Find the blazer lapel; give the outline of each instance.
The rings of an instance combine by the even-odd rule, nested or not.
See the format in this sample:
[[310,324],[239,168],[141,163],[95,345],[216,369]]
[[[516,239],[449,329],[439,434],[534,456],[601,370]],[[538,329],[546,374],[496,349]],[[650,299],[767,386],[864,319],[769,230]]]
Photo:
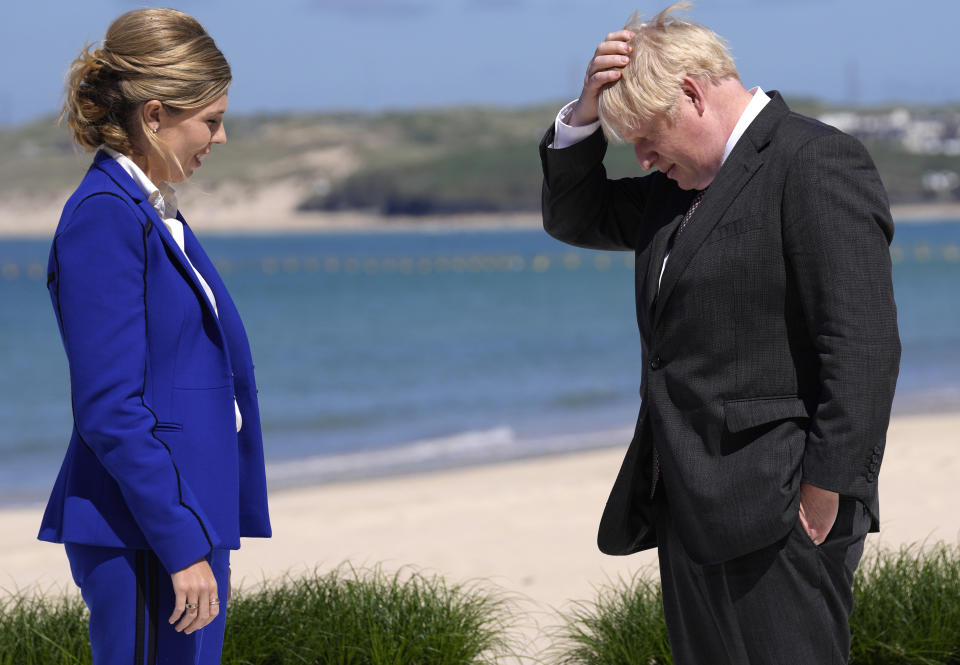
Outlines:
[[771,100],[752,123],[738,142],[706,192],[694,216],[684,230],[676,239],[660,284],[653,324],[657,325],[661,314],[679,279],[706,239],[730,206],[763,163],[762,151],[768,143],[773,130],[780,121],[789,111],[779,94],[773,90]]
[[[105,152],[99,150],[94,159],[94,165],[104,171],[133,201],[153,226],[175,264],[180,268],[182,273],[212,317],[222,338],[226,339],[217,314],[205,293],[196,274],[187,259],[185,252],[181,249],[156,211],[147,199],[142,189],[118,163]],[[219,293],[208,277],[204,275],[219,303],[223,289],[221,284]],[[178,219],[184,224],[185,250],[187,245],[187,235],[192,235],[178,211]]]
[[196,268],[207,282],[216,299],[219,312],[218,325],[225,340],[228,353],[228,361],[232,368],[242,368],[248,365],[252,366],[249,344],[241,318],[234,302],[217,270],[188,225],[184,221],[184,240],[187,253]]
[[[139,205],[147,214],[151,214],[157,228],[158,235],[168,250],[168,254],[172,257],[206,309],[217,323],[217,327],[220,328],[218,316],[204,290],[193,268],[184,251],[179,246],[167,227],[159,217],[155,210],[147,201]],[[182,221],[182,217],[178,214],[178,219]],[[215,297],[219,299],[218,294],[214,293]]]
[[646,306],[646,310],[650,315],[652,321],[654,303],[657,302],[661,272],[669,243],[682,219],[683,214],[677,214],[672,221],[662,227],[653,238],[650,249],[650,260],[648,265],[644,289],[644,302]]
[[178,212],[178,216],[184,227],[184,245],[186,253],[193,265],[207,283],[213,293],[222,316],[227,306],[232,307],[232,301],[227,290],[213,264],[201,246],[187,223]]

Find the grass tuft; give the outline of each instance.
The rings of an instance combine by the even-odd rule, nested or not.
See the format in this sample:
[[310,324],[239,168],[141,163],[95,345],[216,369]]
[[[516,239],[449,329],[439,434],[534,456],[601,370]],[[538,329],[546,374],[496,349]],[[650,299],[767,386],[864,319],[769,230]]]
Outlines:
[[475,585],[448,585],[439,577],[432,577],[407,569],[390,575],[377,568],[365,570],[342,566],[328,574],[286,579],[278,585],[273,583],[253,593],[239,593],[231,600],[223,658],[224,665],[303,665],[307,664],[368,665],[462,665],[492,663],[508,653],[506,600]]
[[[230,600],[222,665],[478,665],[495,663],[510,654],[508,622],[510,611],[505,597],[474,584],[449,585],[441,578],[406,569],[389,576],[379,568],[359,569],[343,566],[328,573],[285,579],[278,584],[268,582],[251,592],[239,591]],[[91,658],[87,632],[88,612],[76,591],[53,597],[17,593],[0,601],[0,665],[90,665]]]
[[556,662],[560,665],[672,665],[672,659],[663,612],[661,589],[658,583],[644,576],[642,570],[626,581],[622,579],[599,588],[594,602],[577,602],[573,609],[564,614],[556,652]]
[[[440,576],[429,576],[408,568],[389,575],[380,568],[359,569],[344,565],[328,573],[292,578],[235,593],[229,607],[222,665],[489,665],[514,655],[510,635],[512,608],[504,596],[479,584],[449,585]],[[905,547],[897,551],[877,551],[865,558],[855,576],[851,665],[960,665],[960,545],[938,544],[929,548]],[[664,621],[659,583],[639,575],[600,587],[594,601],[579,602],[563,615],[554,648],[544,656],[559,665],[671,665],[672,660]],[[89,665],[91,661],[87,637],[87,612],[77,592],[56,596],[18,593],[0,599],[0,665]]]
[[851,665],[960,665],[960,546],[940,543],[921,552],[917,546],[902,547],[899,551],[878,551],[865,558],[856,574],[854,582],[855,607],[851,620],[852,639]]
[[87,629],[88,616],[86,607],[78,593],[69,593],[50,597],[37,594],[18,593],[0,599],[0,665],[90,665],[91,658]]
[[[902,548],[898,551],[878,551],[864,558],[855,576],[854,587],[855,606],[851,621],[851,665],[960,665],[960,545],[940,544],[922,550],[916,546]],[[557,661],[562,665],[664,665],[672,663],[663,615],[660,586],[654,581],[635,576],[631,581],[603,587],[593,603],[580,603],[562,616]]]

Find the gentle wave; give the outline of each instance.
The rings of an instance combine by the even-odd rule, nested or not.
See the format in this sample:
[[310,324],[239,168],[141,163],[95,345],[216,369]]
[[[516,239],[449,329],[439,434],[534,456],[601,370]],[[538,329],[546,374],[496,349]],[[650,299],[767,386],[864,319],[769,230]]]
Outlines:
[[632,435],[632,427],[627,427],[590,432],[533,437],[518,437],[512,428],[504,426],[485,430],[468,431],[445,437],[427,439],[387,448],[353,453],[326,455],[268,463],[267,468],[268,482],[272,488],[325,483],[394,475],[519,459],[584,450],[621,446],[625,449]]
[[[625,267],[628,257],[568,249],[538,230],[484,233],[218,237],[203,240],[213,259],[236,268],[226,278],[246,324],[257,363],[261,412],[272,487],[404,473],[608,446],[626,447],[632,433],[627,426],[638,408],[641,353],[634,312],[633,281]],[[0,505],[43,500],[54,482],[72,426],[67,367],[55,319],[42,283],[49,242],[2,242],[0,261],[21,266],[8,274],[0,274],[0,365],[10,379],[0,386]],[[903,356],[894,410],[899,413],[960,408],[960,320],[955,286],[960,278],[960,221],[943,224],[900,225],[892,254]],[[510,270],[495,257],[523,257],[523,270]],[[336,257],[337,273],[326,272],[327,257]],[[420,258],[429,259],[433,272],[419,272]]]

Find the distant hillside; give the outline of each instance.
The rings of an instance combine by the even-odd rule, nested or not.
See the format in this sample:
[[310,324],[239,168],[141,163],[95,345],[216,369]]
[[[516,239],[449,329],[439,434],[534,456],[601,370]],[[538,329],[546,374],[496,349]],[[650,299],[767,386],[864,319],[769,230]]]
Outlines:
[[[461,108],[375,114],[297,114],[258,116],[227,116],[228,143],[206,162],[197,177],[203,190],[255,191],[266,186],[282,184],[297,188],[300,210],[355,211],[386,216],[448,215],[453,213],[534,211],[539,208],[540,171],[536,144],[555,115],[558,104],[519,109]],[[26,126],[0,131],[0,200],[61,196],[76,184],[90,158],[73,150],[67,131],[48,118]],[[960,186],[933,191],[925,184],[924,175],[958,171],[958,156],[947,154],[919,154],[905,149],[899,136],[866,132],[862,138],[871,150],[894,202],[907,203],[960,198]],[[630,146],[611,146],[606,163],[613,177],[639,173]],[[884,109],[856,110],[830,108],[806,100],[791,100],[795,109],[811,115],[881,113]],[[925,110],[921,112],[957,117],[957,110]]]

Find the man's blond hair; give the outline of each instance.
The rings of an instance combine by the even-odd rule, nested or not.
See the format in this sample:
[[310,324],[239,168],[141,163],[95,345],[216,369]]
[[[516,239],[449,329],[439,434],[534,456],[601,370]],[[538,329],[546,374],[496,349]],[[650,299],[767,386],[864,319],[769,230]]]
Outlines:
[[690,3],[678,2],[664,9],[649,21],[641,21],[636,11],[624,28],[636,33],[629,43],[633,49],[629,62],[622,70],[622,77],[602,90],[599,97],[599,117],[605,133],[609,139],[622,141],[625,134],[643,134],[650,125],[663,119],[671,121],[675,119],[681,92],[680,85],[685,76],[714,84],[731,77],[740,80],[733,61],[724,39],[705,26],[673,16],[674,11],[690,8]]

